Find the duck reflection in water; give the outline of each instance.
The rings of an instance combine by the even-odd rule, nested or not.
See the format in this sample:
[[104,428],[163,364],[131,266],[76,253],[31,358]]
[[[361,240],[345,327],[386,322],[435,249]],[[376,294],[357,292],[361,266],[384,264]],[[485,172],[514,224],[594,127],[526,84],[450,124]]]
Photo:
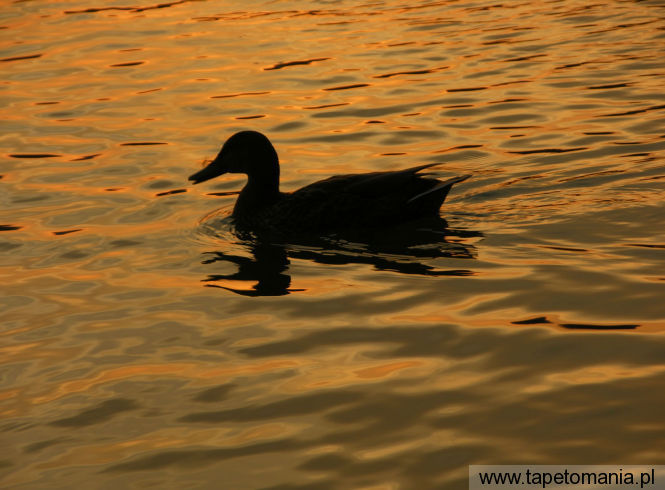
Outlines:
[[[235,230],[236,237],[241,239],[239,243],[249,254],[232,254],[222,251],[206,252],[203,264],[232,263],[239,269],[234,274],[210,274],[204,281],[208,287],[216,287],[245,296],[278,296],[305,290],[290,288],[291,276],[287,273],[291,259],[310,261],[316,263],[337,265],[360,264],[372,265],[376,270],[426,276],[468,276],[474,273],[468,269],[442,269],[425,263],[429,260],[440,258],[473,259],[476,254],[473,245],[460,243],[456,240],[483,236],[479,232],[449,229],[444,219],[438,218],[402,226],[387,230],[370,230],[342,233],[326,236],[309,236],[301,234],[296,237],[291,237],[289,242],[281,242],[282,237],[269,236]],[[234,280],[245,287],[228,287]],[[254,282],[250,289],[246,288],[247,281]]]
[[225,280],[257,280],[251,291],[207,284],[247,296],[284,295],[298,290],[290,289],[290,278],[286,273],[290,257],[336,264],[361,263],[374,265],[378,269],[425,275],[469,275],[469,271],[438,271],[417,259],[440,257],[473,258],[472,247],[446,240],[446,236],[456,235],[460,237],[468,232],[451,233],[445,221],[439,215],[439,209],[453,185],[468,179],[468,174],[441,181],[424,172],[437,164],[427,164],[402,170],[333,176],[290,193],[279,192],[279,163],[276,151],[268,139],[259,132],[243,131],[229,138],[215,159],[205,168],[188,178],[196,184],[226,173],[245,173],[248,179],[235,204],[232,217],[235,233],[249,250],[252,258],[215,251],[204,263],[229,262],[238,265],[238,273],[230,275],[212,275],[205,281],[209,283]]
[[[235,273],[227,275],[215,274],[209,275],[204,281],[208,287],[217,287],[238,294],[246,296],[276,296],[285,295],[297,290],[289,289],[291,277],[284,273],[288,268],[289,262],[285,247],[275,244],[258,242],[249,245],[252,257],[228,254],[220,251],[206,253],[207,258],[201,263],[206,264],[212,264],[220,262],[227,262],[237,265],[239,270]],[[228,287],[213,283],[222,281],[256,281],[251,290]]]

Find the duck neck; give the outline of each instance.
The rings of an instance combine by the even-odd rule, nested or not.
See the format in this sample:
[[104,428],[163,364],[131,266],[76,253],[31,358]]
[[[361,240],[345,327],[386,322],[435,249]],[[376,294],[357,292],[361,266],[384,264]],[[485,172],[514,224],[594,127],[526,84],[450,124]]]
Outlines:
[[275,203],[280,198],[279,183],[279,163],[275,161],[273,165],[261,167],[261,172],[256,172],[248,173],[248,181],[237,199],[233,214],[236,217],[243,215],[254,214]]

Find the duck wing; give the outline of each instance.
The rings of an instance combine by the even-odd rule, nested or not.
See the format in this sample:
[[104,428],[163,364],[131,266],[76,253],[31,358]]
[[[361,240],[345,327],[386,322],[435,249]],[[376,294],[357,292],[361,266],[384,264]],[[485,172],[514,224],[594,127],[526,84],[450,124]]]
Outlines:
[[291,223],[305,229],[332,229],[337,228],[386,226],[423,217],[436,216],[452,185],[469,177],[464,175],[443,181],[418,173],[437,164],[427,164],[402,170],[359,174],[339,175],[311,184],[289,194],[284,194],[281,200],[272,207],[270,221],[287,224]]
[[368,198],[373,197],[377,197],[387,193],[391,193],[395,192],[406,184],[413,183],[414,179],[422,180],[426,174],[418,174],[418,172],[438,164],[428,164],[396,171],[384,171],[356,174],[337,175],[314,183],[306,186],[294,192],[325,190],[329,192],[334,191],[346,193],[354,193]]

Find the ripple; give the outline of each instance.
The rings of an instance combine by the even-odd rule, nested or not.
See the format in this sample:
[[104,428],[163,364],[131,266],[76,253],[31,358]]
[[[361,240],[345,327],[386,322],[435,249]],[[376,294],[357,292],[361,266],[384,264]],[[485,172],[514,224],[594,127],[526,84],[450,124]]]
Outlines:
[[529,325],[544,324],[548,324],[552,323],[547,318],[543,316],[538,316],[540,317],[535,317],[523,320],[512,321],[511,323],[517,325]]
[[364,83],[357,83],[359,84],[355,84],[339,86],[326,88],[322,89],[325,91],[335,91],[348,90],[356,88],[366,87],[370,86],[370,84]]
[[122,11],[141,12],[156,9],[161,9],[179,5],[190,2],[201,1],[199,0],[177,0],[170,2],[166,2],[153,5],[134,7],[127,6],[127,7],[122,6],[100,7],[94,7],[76,10],[68,10],[64,11],[64,14],[71,14],[94,13],[102,12],[112,10]]
[[612,117],[630,115],[642,113],[651,111],[656,110],[665,109],[665,105],[655,105],[657,106],[652,106],[640,109],[638,109],[617,113],[613,113],[596,116],[599,117]]
[[187,189],[173,189],[175,190],[171,190],[162,192],[155,194],[156,197],[178,194],[187,192]]
[[216,99],[217,98],[231,98],[248,96],[263,95],[269,94],[272,92],[267,91],[264,91],[260,92],[245,92],[232,94],[222,95],[211,96],[210,98]]
[[629,87],[633,85],[632,83],[617,83],[613,84],[600,85],[592,86],[585,87],[589,90],[598,90],[611,89],[618,88]]
[[416,70],[404,71],[392,72],[384,74],[378,75],[374,75],[373,78],[389,78],[397,76],[406,75],[414,75],[434,73],[438,71],[444,70],[449,68],[449,66],[440,67],[429,69]]
[[108,65],[111,67],[128,67],[141,65],[145,63],[145,61],[136,61],[134,62],[127,62],[114,64]]
[[480,86],[482,87],[474,87],[456,88],[446,89],[447,92],[458,92],[477,91],[486,90],[489,88],[485,86]]
[[104,401],[93,408],[87,409],[80,412],[75,416],[59,419],[49,423],[49,425],[61,427],[84,427],[103,423],[111,419],[118,414],[124,412],[138,409],[139,405],[134,400],[120,398]]
[[564,153],[580,151],[588,149],[585,147],[578,147],[576,148],[549,148],[541,149],[529,150],[509,151],[509,153],[518,154],[524,154],[524,155],[528,154],[551,153]]
[[317,62],[329,60],[332,58],[328,58],[322,57],[324,58],[313,58],[305,60],[290,61],[286,62],[281,62],[269,67],[262,69],[265,71],[277,70],[280,69],[293,66],[306,65]]
[[512,58],[507,59],[502,61],[507,62],[511,62],[526,61],[538,58],[546,57],[549,55],[545,54],[537,54],[533,55],[530,55]]
[[79,229],[74,229],[58,231],[53,231],[52,234],[58,236],[59,236],[73,233],[84,230],[81,228],[77,228]]
[[69,160],[72,161],[83,161],[93,159],[97,157],[103,155],[100,153],[95,153],[97,154],[92,154],[83,156]]
[[28,55],[12,57],[4,58],[0,59],[0,62],[9,62],[40,58],[44,55],[42,54],[34,54],[32,55]]
[[163,90],[162,88],[154,88],[152,89],[144,90],[136,92],[136,94],[143,94],[157,92]]
[[348,101],[343,103],[337,103],[314,106],[303,107],[303,109],[310,110],[315,110],[333,107],[337,107],[342,106],[349,105]]
[[51,158],[64,156],[60,154],[42,153],[26,153],[24,154],[9,154],[9,157],[14,158],[20,159],[45,158]]
[[641,325],[635,324],[616,324],[612,325],[598,324],[587,324],[567,323],[565,324],[561,324],[562,327],[568,329],[596,330],[633,330]]

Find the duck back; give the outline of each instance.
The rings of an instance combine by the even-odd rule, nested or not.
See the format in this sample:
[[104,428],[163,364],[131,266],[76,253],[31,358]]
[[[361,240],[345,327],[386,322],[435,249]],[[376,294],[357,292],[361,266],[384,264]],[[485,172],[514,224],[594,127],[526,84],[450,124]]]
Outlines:
[[309,185],[291,193],[285,193],[271,206],[253,217],[248,216],[237,219],[237,225],[259,226],[279,229],[308,230],[328,230],[365,227],[383,227],[420,218],[438,216],[439,210],[451,187],[456,183],[465,180],[468,176],[457,177],[444,181],[427,177],[419,172],[434,165],[425,165],[398,171],[377,172],[362,174],[338,175]]

